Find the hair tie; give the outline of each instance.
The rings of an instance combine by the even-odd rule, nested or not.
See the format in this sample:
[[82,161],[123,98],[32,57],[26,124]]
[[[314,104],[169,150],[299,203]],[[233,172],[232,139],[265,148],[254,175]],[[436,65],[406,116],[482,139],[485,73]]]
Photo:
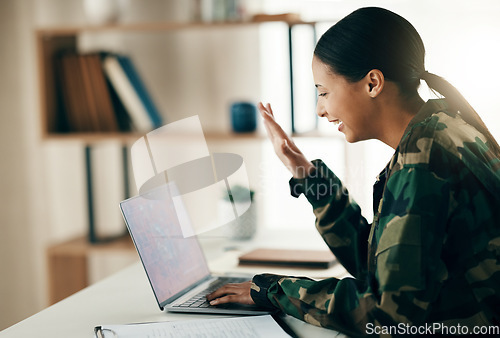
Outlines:
[[424,79],[429,73],[427,70],[423,70],[419,75],[420,80],[421,79]]

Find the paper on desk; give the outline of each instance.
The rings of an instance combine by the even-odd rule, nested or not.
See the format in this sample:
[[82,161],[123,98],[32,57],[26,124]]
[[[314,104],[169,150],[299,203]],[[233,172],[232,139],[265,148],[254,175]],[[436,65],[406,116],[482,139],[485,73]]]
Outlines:
[[254,316],[230,318],[218,318],[210,319],[161,322],[135,324],[113,325],[104,325],[96,328],[96,337],[112,338],[119,337],[124,337],[128,338],[135,337],[165,337],[169,338],[188,337],[194,338],[198,337],[209,338],[229,337],[244,338],[274,337],[281,338],[290,337],[277,323],[270,315],[264,315],[262,316]]

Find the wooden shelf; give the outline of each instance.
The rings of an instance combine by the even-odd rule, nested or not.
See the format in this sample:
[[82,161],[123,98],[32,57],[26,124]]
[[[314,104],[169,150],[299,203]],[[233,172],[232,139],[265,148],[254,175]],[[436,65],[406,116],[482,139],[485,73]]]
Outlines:
[[94,26],[90,25],[76,26],[52,27],[37,28],[37,34],[42,37],[59,36],[70,36],[84,32],[140,32],[163,31],[168,31],[192,29],[226,28],[259,25],[265,23],[281,22],[290,26],[299,25],[316,25],[317,21],[286,20],[272,19],[267,20],[251,21],[237,21],[215,22],[167,22],[145,23],[136,23],[105,25],[98,25]]
[[[38,53],[38,59],[40,98],[41,130],[41,139],[55,141],[78,141],[86,143],[94,143],[113,140],[124,143],[132,142],[139,138],[141,134],[130,132],[99,132],[93,133],[83,132],[61,132],[60,121],[64,110],[61,106],[61,102],[58,98],[56,72],[53,56],[63,50],[77,52],[79,37],[84,33],[105,33],[109,32],[126,33],[142,33],[178,31],[193,29],[200,30],[218,28],[230,29],[238,27],[255,26],[267,23],[280,22],[291,27],[297,25],[316,25],[318,21],[304,21],[298,20],[296,15],[290,15],[265,16],[253,21],[203,22],[170,22],[136,23],[91,26],[90,25],[52,27],[45,27],[36,29],[36,38]],[[207,138],[211,138],[216,140],[232,138],[241,140],[260,139],[266,137],[259,134],[242,135],[234,133],[227,132],[223,133],[207,133]]]
[[88,262],[90,255],[96,254],[117,253],[132,253],[136,250],[129,236],[125,236],[120,238],[106,243],[92,244],[84,237],[53,245],[47,249],[47,255],[49,286],[49,303],[53,304],[88,286],[89,285],[88,270],[89,269]]
[[[52,133],[44,135],[44,141],[53,141],[57,142],[61,141],[70,142],[80,142],[86,144],[100,143],[106,141],[116,141],[125,144],[134,142],[145,135],[140,133],[127,133]],[[266,134],[258,132],[243,133],[225,132],[204,132],[207,141],[265,141],[269,139]],[[296,133],[290,135],[294,138],[339,138],[340,136],[336,134],[316,131],[310,131],[312,132]],[[182,136],[189,138],[189,135]]]
[[[97,143],[105,141],[117,141],[121,143],[132,143],[145,135],[140,133],[52,133],[44,135],[44,141],[54,141],[81,142],[87,144]],[[242,133],[220,132],[209,132],[205,134],[205,138],[209,141],[227,141],[231,140],[240,141],[264,140],[268,137],[264,134],[258,133]],[[174,136],[180,139],[187,138],[189,139],[189,134],[184,135]]]
[[138,139],[143,135],[139,133],[129,133],[125,132],[119,133],[104,133],[100,132],[92,133],[87,133],[70,132],[66,133],[48,133],[43,135],[43,141],[68,141],[81,142],[87,144],[98,143],[104,141],[117,141],[123,143],[127,143],[132,142]]

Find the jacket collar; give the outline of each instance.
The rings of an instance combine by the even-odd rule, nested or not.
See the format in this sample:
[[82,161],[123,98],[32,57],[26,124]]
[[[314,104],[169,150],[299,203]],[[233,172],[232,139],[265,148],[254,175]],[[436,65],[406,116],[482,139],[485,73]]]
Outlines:
[[448,113],[448,105],[444,99],[430,99],[425,103],[409,123],[405,130],[401,139],[398,146],[404,141],[415,125],[423,121],[435,113],[443,111]]
[[448,113],[448,105],[444,99],[430,99],[425,103],[409,123],[404,132],[403,136],[398,145],[393,156],[387,165],[377,177],[377,181],[385,181],[388,174],[393,167],[397,160],[397,157],[401,143],[404,141],[411,131],[417,124],[422,122],[432,115],[438,112],[443,111]]

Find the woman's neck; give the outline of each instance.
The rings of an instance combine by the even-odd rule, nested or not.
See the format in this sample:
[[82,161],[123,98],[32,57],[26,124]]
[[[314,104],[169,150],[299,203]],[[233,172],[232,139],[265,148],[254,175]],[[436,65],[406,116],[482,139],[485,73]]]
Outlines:
[[419,95],[416,95],[410,99],[404,99],[397,95],[387,99],[384,105],[383,112],[384,120],[379,139],[380,140],[394,149],[396,149],[399,144],[408,125],[421,108],[425,102],[421,99]]

